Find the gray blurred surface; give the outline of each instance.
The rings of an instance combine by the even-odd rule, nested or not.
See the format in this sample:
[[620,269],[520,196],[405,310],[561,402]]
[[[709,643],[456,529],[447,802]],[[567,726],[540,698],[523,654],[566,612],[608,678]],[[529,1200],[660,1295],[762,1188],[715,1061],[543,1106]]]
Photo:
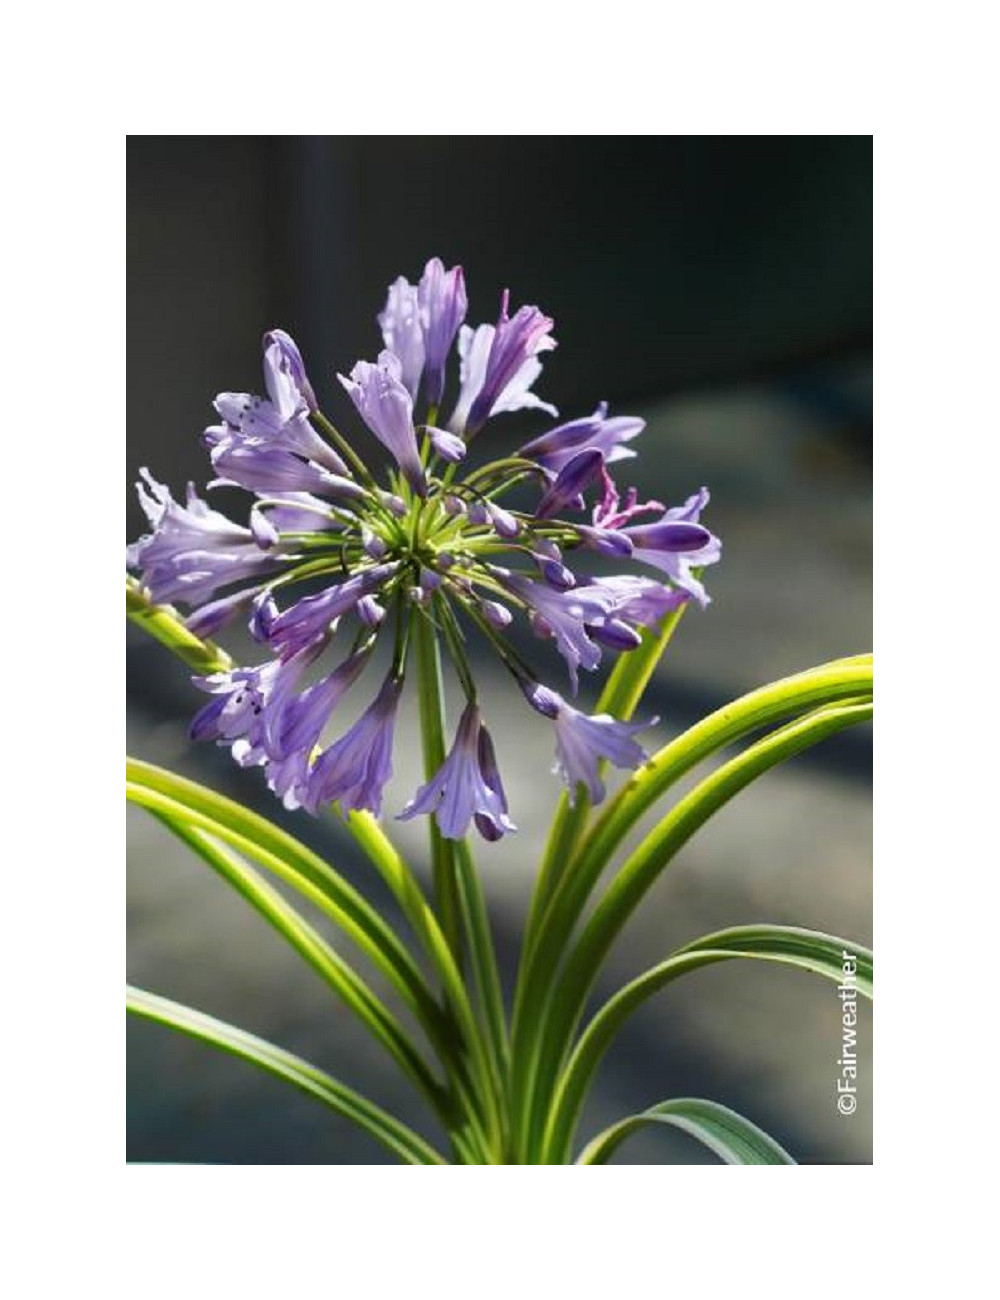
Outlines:
[[[840,367],[805,392],[790,385],[759,384],[679,398],[650,409],[634,477],[647,492],[673,504],[705,482],[714,491],[706,522],[724,539],[724,561],[706,574],[714,602],[706,613],[690,610],[658,672],[647,709],[663,719],[647,740],[656,748],[704,712],[747,688],[820,661],[871,648],[870,479],[868,465],[854,451],[853,413],[870,407],[870,368],[863,359]],[[693,975],[647,1003],[617,1040],[597,1081],[580,1133],[585,1137],[623,1114],[675,1095],[702,1095],[732,1105],[769,1130],[802,1162],[871,1162],[871,1017],[861,1013],[859,1111],[844,1119],[835,1108],[840,1006],[833,988],[815,977],[752,963],[730,963]],[[862,727],[771,773],[728,806],[688,845],[658,883],[612,954],[598,993],[605,995],[682,942],[720,926],[760,921],[802,924],[871,943],[871,785],[869,729]],[[304,1054],[429,1134],[420,1102],[374,1043],[247,906],[143,814],[129,810],[129,979],[228,1019]],[[129,1158],[135,1160],[380,1164],[382,1150],[325,1109],[244,1065],[154,1025],[129,1024]],[[130,750],[257,805],[325,853],[376,900],[386,897],[335,822],[285,814],[264,794],[259,773],[238,771],[222,751],[190,745],[184,727],[200,699],[167,653],[129,630]],[[512,969],[534,869],[559,788],[551,769],[551,730],[484,664],[484,698],[519,834],[478,852],[504,967]],[[387,794],[386,809],[398,810],[420,779],[414,702],[408,698],[397,729],[396,774]],[[634,1136],[615,1159],[630,1163],[695,1162],[705,1158],[694,1144],[667,1132]],[[416,821],[389,829],[426,878],[425,827]],[[562,681],[561,659],[538,647],[557,687]]]

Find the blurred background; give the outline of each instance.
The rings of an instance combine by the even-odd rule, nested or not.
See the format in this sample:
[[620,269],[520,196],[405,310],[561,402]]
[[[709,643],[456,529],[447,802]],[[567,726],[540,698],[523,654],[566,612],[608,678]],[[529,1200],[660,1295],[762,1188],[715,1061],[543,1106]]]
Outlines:
[[[129,222],[127,539],[145,530],[132,485],[142,464],[175,490],[210,477],[199,439],[220,389],[260,391],[259,338],[277,324],[299,341],[322,406],[340,427],[367,438],[334,375],[381,348],[375,317],[395,276],[417,280],[429,255],[465,266],[472,324],[495,320],[500,288],[554,316],[558,343],[535,390],[571,419],[602,401],[648,421],[628,468],[642,494],[677,504],[704,483],[713,491],[705,521],[724,541],[723,561],[705,574],[713,605],[687,613],[646,699],[660,723],[646,738],[653,749],[732,696],[777,676],[871,646],[871,137],[511,138],[130,138],[128,145]],[[801,1162],[871,1162],[871,1013],[861,1014],[859,1111],[847,1119],[835,1110],[840,1002],[825,981],[759,963],[725,963],[678,982],[638,1011],[606,1059],[580,1129],[585,1138],[621,1115],[674,1095],[703,1095],[733,1106],[774,1134]],[[713,819],[661,878],[609,960],[598,998],[699,933],[757,920],[801,924],[871,943],[871,734],[853,729],[764,777]],[[379,1049],[253,912],[141,811],[129,808],[129,980],[232,1021],[308,1057],[430,1135],[421,1102]],[[278,1082],[169,1030],[128,1022],[128,1159],[139,1161],[374,1164],[390,1158],[362,1134]],[[170,655],[128,628],[128,750],[209,784],[281,821],[391,912],[391,905],[335,820],[283,813],[256,771],[239,771],[225,752],[187,741],[186,724],[203,699]],[[478,853],[503,964],[512,972],[532,877],[559,787],[551,771],[551,728],[524,708],[484,654],[477,667],[518,833]],[[636,1135],[615,1157],[621,1163],[692,1163],[708,1158],[682,1134]],[[412,699],[397,727],[396,770],[385,807],[398,810],[420,780]],[[497,417],[489,436],[512,450],[549,421],[525,413]],[[407,822],[390,833],[426,873],[424,824]],[[560,683],[563,663],[538,643],[531,651]],[[585,706],[596,697],[592,680],[580,689]]]

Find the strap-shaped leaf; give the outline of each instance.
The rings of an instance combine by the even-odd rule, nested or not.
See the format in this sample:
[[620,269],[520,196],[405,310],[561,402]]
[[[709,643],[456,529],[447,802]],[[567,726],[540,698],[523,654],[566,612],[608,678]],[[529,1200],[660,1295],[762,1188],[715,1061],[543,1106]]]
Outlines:
[[[189,666],[200,672],[227,671],[235,665],[226,651],[212,642],[198,638],[188,630],[179,614],[171,606],[154,604],[135,578],[126,577],[126,611],[129,618]],[[347,818],[348,828],[359,845],[383,876],[410,920],[413,912],[427,905],[417,880],[396,853],[370,813],[354,811]]]
[[669,1125],[689,1133],[720,1157],[724,1163],[735,1165],[795,1165],[795,1161],[776,1141],[753,1123],[729,1108],[708,1100],[693,1098],[682,1098],[661,1103],[611,1126],[595,1138],[583,1151],[578,1159],[577,1164],[604,1164],[627,1137],[639,1129],[653,1125]]
[[810,971],[839,984],[850,977],[862,996],[872,998],[872,955],[871,950],[835,936],[796,927],[759,925],[736,927],[699,937],[626,985],[599,1010],[582,1035],[559,1082],[550,1109],[544,1151],[546,1163],[562,1163],[568,1154],[587,1090],[597,1068],[616,1034],[636,1008],[676,979],[697,969],[727,960],[744,959],[779,963]]
[[872,690],[871,656],[854,656],[799,673],[756,690],[724,706],[672,741],[638,769],[610,801],[562,871],[541,918],[535,917],[534,934],[526,939],[515,999],[512,1033],[516,1052],[522,1021],[535,1015],[541,991],[548,987],[567,940],[611,857],[638,820],[681,778],[707,758],[742,739],[791,716],[846,701],[870,699]]
[[127,985],[127,1007],[129,1011],[188,1034],[243,1059],[281,1078],[328,1105],[335,1111],[354,1122],[407,1163],[417,1165],[442,1165],[448,1162],[420,1136],[378,1106],[303,1059],[241,1029],[179,1003]]
[[689,838],[725,803],[767,770],[847,726],[871,717],[871,702],[821,708],[774,731],[712,773],[682,799],[646,837],[613,878],[571,952],[548,1000],[543,989],[537,1001],[541,1009],[529,1023],[528,1046],[520,1060],[522,1072],[519,1079],[519,1135],[522,1148],[530,1158],[536,1153],[543,1133],[545,1105],[590,989],[609,948],[651,885]]
[[769,960],[800,967],[839,983],[849,979],[868,1000],[873,999],[873,953],[869,948],[839,937],[799,927],[771,925],[732,927],[703,936],[681,947],[676,955],[721,951],[730,956]]
[[439,1029],[440,1012],[411,954],[370,904],[321,857],[269,821],[208,788],[147,763],[127,759],[127,796],[133,801],[209,833],[285,881],[311,900],[364,950],[391,981],[429,1029]]
[[187,825],[178,817],[159,812],[154,814],[268,921],[272,926],[319,975],[387,1050],[427,1097],[446,1124],[453,1118],[452,1104],[446,1091],[436,1079],[415,1045],[389,1010],[347,963],[325,940],[274,888],[236,855],[215,842],[203,831]]
[[[474,1056],[483,1054],[473,1013],[459,970],[441,928],[415,876],[370,813],[353,811],[346,820],[349,831],[388,885],[441,978],[448,1001]],[[138,583],[127,577],[127,614],[181,659],[201,671],[217,671],[233,667],[230,657],[213,643],[195,638],[172,607],[152,604]],[[285,845],[294,844],[296,857],[301,849],[307,857],[297,863],[304,868],[307,882],[309,872],[327,873],[333,869],[291,837],[279,832]],[[428,1031],[440,1043],[439,1010],[431,1000],[419,1014]],[[275,854],[250,854],[267,869],[275,869]],[[370,919],[387,931],[390,944],[399,942],[377,914],[369,909]],[[278,829],[262,818],[249,814],[257,831]],[[204,789],[191,782],[180,782],[195,801]],[[360,897],[338,876],[336,890],[348,890],[356,904]],[[238,842],[230,837],[227,841],[239,849],[250,851],[245,839]],[[138,765],[148,772],[171,776],[149,765]],[[455,1070],[460,1083],[466,1067],[460,1062]],[[231,801],[223,801],[231,810],[245,811]],[[444,1033],[450,1042],[455,1038],[449,1025]],[[414,994],[422,1000],[426,986]],[[143,797],[149,807],[149,794]],[[320,904],[329,914],[329,906]]]

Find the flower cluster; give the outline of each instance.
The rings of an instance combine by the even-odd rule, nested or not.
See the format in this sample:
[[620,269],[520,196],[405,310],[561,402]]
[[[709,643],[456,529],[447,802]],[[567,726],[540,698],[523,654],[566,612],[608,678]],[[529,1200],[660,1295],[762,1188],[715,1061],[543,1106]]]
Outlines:
[[[576,695],[579,669],[596,670],[605,650],[627,653],[640,644],[640,633],[686,602],[708,603],[699,571],[720,559],[720,543],[700,521],[709,496],[704,488],[675,509],[619,491],[609,468],[635,455],[631,444],[644,428],[641,419],[610,416],[604,402],[589,416],[556,426],[510,455],[461,473],[471,444],[496,414],[526,408],[558,414],[533,392],[545,352],[555,347],[552,320],[533,305],[511,312],[505,291],[496,325],[465,326],[467,300],[463,272],[434,258],[416,285],[401,277],[392,284],[379,320],[384,346],[374,362],[360,361],[340,380],[368,431],[388,450],[395,464],[381,488],[356,448],[320,411],[297,345],[277,329],[263,336],[264,396],[227,392],[214,399],[219,421],[203,434],[217,484],[241,488],[254,496],[244,527],[210,507],[190,485],[183,505],[145,470],[138,492],[152,529],[126,552],[153,601],[185,604],[191,631],[208,637],[242,614],[263,651],[261,664],[194,680],[212,697],[192,722],[192,735],[228,746],[238,764],[262,766],[269,785],[288,807],[381,810],[414,619],[427,619],[447,649],[467,698],[450,754],[400,815],[432,814],[445,837],[461,838],[472,823],[489,840],[513,829],[490,734],[484,726],[464,646],[467,631],[477,631],[511,672],[529,706],[554,723],[558,770],[572,798],[581,784],[594,802],[602,798],[601,763],[634,769],[645,757],[633,734],[645,726],[584,714],[540,680],[505,634],[515,615],[525,615],[537,636],[553,640]],[[391,630],[391,667],[361,718],[329,744],[323,740],[329,721],[367,666],[377,640]],[[656,574],[584,577],[576,563],[587,552],[638,562]],[[450,354],[457,343],[459,391],[449,420],[439,420]],[[536,486],[534,509],[516,509],[501,502],[517,484]]]

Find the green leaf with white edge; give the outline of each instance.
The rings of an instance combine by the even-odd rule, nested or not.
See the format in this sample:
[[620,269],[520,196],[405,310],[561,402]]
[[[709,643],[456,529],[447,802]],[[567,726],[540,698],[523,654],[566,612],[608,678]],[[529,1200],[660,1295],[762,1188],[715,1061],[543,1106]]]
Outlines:
[[871,717],[871,700],[864,703],[847,703],[813,711],[768,734],[737,757],[722,765],[682,798],[638,846],[615,875],[583,929],[548,997],[543,993],[539,1014],[533,1021],[519,1076],[519,1143],[530,1161],[534,1158],[543,1136],[546,1106],[588,994],[611,945],[652,884],[693,834],[724,804],[769,769],[849,725]]
[[[477,1029],[461,975],[440,925],[414,874],[370,813],[353,811],[346,818],[347,828],[393,893],[440,977],[447,997],[467,1039],[471,1040]],[[234,664],[227,654],[211,642],[201,640],[190,633],[175,610],[168,606],[154,606],[136,580],[127,577],[127,614],[187,664],[204,672],[228,670]],[[308,871],[333,870],[313,853],[292,841],[309,856]],[[202,788],[191,782],[184,782],[188,795],[195,799]],[[256,818],[256,826],[276,828],[262,818]],[[257,854],[255,860],[271,869],[274,865],[274,856],[265,864]],[[373,914],[378,926],[383,924],[379,915]],[[140,765],[153,772],[162,771],[147,765]],[[338,889],[347,884],[338,878]],[[238,849],[246,844],[235,843]]]
[[[698,969],[729,960],[757,960],[791,966],[810,971],[838,984],[845,980],[849,968],[861,996],[872,998],[872,952],[863,946],[835,936],[796,927],[757,925],[734,927],[697,938],[627,984],[597,1011],[578,1041],[551,1101],[544,1145],[545,1163],[563,1163],[569,1152],[586,1093],[600,1063],[618,1031],[639,1006],[675,980]],[[850,962],[845,965],[845,954],[849,954]]]
[[661,1103],[611,1126],[588,1144],[577,1160],[577,1164],[604,1164],[627,1137],[641,1128],[657,1125],[673,1126],[690,1134],[719,1156],[724,1163],[734,1165],[795,1165],[795,1161],[777,1142],[749,1120],[729,1108],[708,1100],[693,1098],[681,1098]]
[[873,999],[873,953],[869,948],[845,939],[800,927],[771,925],[733,927],[700,937],[681,947],[675,955],[708,951],[723,952],[733,957],[766,959],[800,967],[839,983],[847,977],[847,962],[853,970],[851,978],[861,994],[869,1000]]
[[401,1122],[370,1101],[303,1059],[241,1029],[179,1003],[127,985],[127,1010],[180,1031],[245,1060],[285,1080],[355,1123],[409,1165],[442,1165],[448,1162],[431,1145]]
[[214,841],[208,834],[167,813],[157,812],[155,816],[240,894],[289,944],[314,970],[369,1030],[427,1097],[446,1125],[454,1116],[453,1103],[397,1019],[348,964],[288,902],[252,868],[235,854]]
[[214,791],[165,770],[134,759],[127,759],[127,798],[153,810],[163,812],[211,834],[288,883],[315,904],[362,948],[389,978],[419,1016],[434,1019],[438,1009],[411,954],[374,908],[323,859],[271,822]]
[[861,698],[871,698],[872,668],[869,656],[856,656],[819,666],[762,687],[724,706],[672,741],[635,772],[604,809],[574,853],[540,918],[536,916],[534,942],[525,945],[515,998],[512,1037],[515,1072],[519,1077],[524,1067],[523,1034],[536,1021],[569,938],[593,890],[616,849],[641,816],[681,778],[707,758],[751,734],[795,714]]

